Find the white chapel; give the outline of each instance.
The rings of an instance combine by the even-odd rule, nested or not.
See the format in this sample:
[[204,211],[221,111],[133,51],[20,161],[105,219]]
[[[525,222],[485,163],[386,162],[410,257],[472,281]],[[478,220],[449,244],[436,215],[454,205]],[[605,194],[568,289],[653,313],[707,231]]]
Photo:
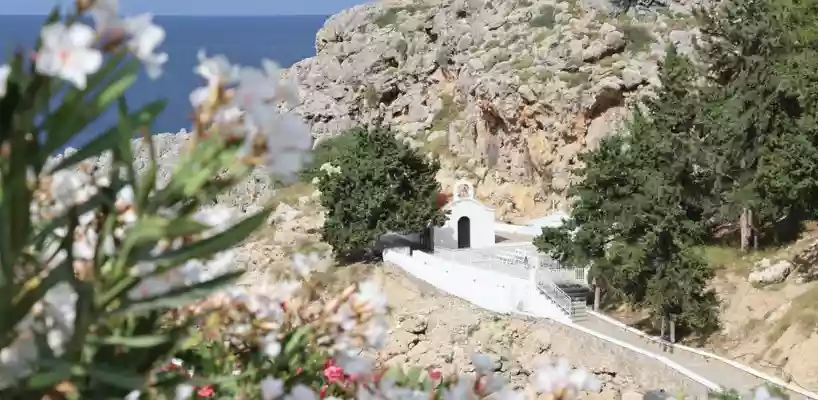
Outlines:
[[476,248],[492,246],[495,244],[495,214],[494,209],[487,206],[476,200],[473,183],[465,180],[459,180],[454,185],[451,201],[444,205],[443,209],[449,211],[448,219],[442,227],[434,227],[432,236],[434,247],[453,248]]

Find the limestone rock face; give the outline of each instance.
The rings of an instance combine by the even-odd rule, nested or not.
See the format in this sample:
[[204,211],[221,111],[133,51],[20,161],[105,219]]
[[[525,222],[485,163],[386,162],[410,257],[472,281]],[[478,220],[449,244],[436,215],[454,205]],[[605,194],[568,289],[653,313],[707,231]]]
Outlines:
[[[499,209],[501,219],[537,215],[566,207],[565,190],[575,178],[570,170],[578,165],[577,155],[597,145],[601,138],[619,130],[631,104],[653,94],[660,85],[657,63],[663,58],[666,45],[674,42],[682,52],[689,52],[698,32],[688,29],[688,16],[658,13],[612,16],[608,1],[504,0],[398,0],[377,2],[354,7],[329,18],[316,38],[317,56],[298,62],[285,73],[299,85],[302,103],[292,110],[310,123],[316,137],[325,137],[359,125],[390,125],[408,143],[444,158],[443,184],[465,176],[479,182],[478,195]],[[672,3],[673,9],[683,10],[697,4]]]

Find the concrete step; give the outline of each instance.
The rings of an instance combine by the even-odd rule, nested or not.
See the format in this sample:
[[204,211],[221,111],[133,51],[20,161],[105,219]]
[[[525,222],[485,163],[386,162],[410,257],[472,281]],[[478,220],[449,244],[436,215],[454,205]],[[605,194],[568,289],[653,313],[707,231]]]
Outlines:
[[572,321],[576,322],[584,320],[588,317],[587,310],[587,306],[585,300],[579,301],[572,301],[572,305],[573,315],[571,315]]

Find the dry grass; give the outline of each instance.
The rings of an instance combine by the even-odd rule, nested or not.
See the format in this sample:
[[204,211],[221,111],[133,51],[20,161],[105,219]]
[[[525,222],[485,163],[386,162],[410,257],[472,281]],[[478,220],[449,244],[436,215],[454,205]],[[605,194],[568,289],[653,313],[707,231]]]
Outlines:
[[273,199],[275,201],[290,204],[296,204],[301,196],[308,196],[312,194],[315,188],[312,184],[304,182],[299,182],[294,184],[276,189]]
[[776,248],[765,249],[748,253],[744,253],[735,248],[722,246],[703,246],[699,249],[704,258],[713,269],[719,274],[733,273],[739,275],[749,275],[755,264],[764,258],[775,258],[780,249]]
[[818,309],[815,308],[818,306],[818,284],[812,283],[813,287],[794,299],[787,313],[779,320],[775,324],[772,329],[768,332],[767,341],[773,343],[779,339],[790,327],[797,326],[802,334],[808,334],[818,327]]
[[437,131],[448,131],[451,123],[455,121],[461,110],[457,106],[452,95],[448,93],[444,93],[439,96],[442,102],[442,107],[434,118],[431,130],[432,132]]

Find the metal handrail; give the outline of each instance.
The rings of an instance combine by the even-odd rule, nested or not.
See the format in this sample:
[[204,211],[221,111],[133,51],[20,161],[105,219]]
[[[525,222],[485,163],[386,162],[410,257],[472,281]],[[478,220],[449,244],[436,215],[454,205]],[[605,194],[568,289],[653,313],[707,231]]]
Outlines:
[[536,273],[537,287],[559,307],[571,317],[574,317],[573,303],[571,297],[560,288],[551,280],[547,274],[548,271],[538,269]]
[[585,283],[586,268],[580,267],[543,267],[541,269],[549,274],[553,281],[562,282],[578,282]]

